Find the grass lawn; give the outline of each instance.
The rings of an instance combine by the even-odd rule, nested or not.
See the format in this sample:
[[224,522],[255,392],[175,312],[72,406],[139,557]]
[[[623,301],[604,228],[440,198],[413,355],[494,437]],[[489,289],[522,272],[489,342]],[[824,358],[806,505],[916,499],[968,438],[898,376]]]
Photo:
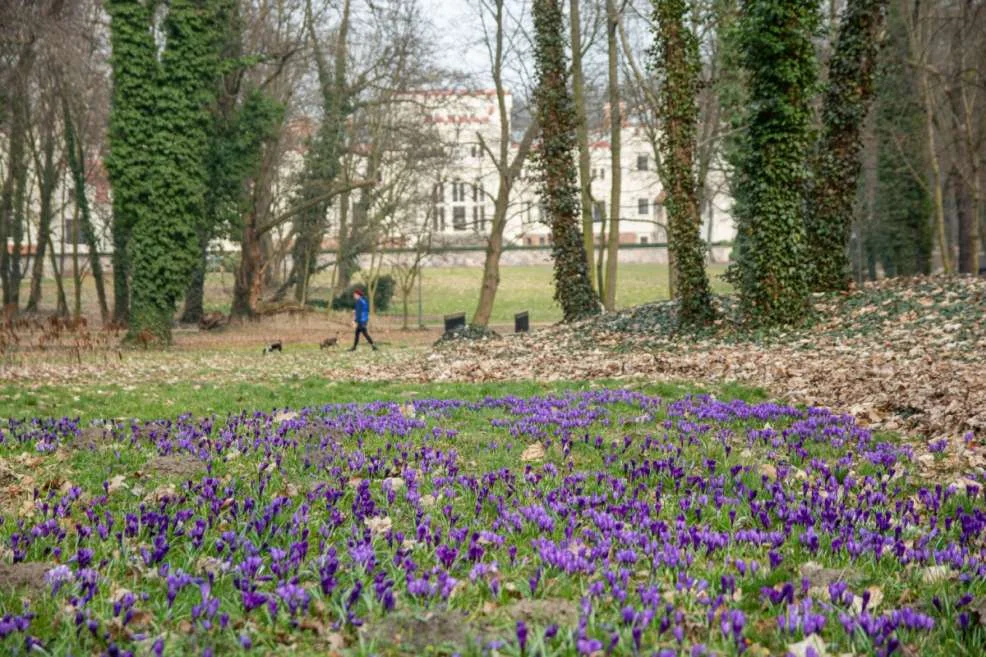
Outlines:
[[[981,606],[986,590],[983,561],[986,510],[978,490],[944,490],[917,478],[907,450],[855,426],[850,418],[763,402],[763,392],[744,388],[717,389],[721,401],[697,395],[692,386],[636,384],[382,385],[346,385],[306,379],[201,387],[191,383],[147,384],[84,400],[85,417],[137,416],[153,422],[123,421],[99,426],[41,419],[0,424],[0,653],[7,655],[450,655],[559,656],[594,655],[777,655],[814,646],[817,654],[982,655],[986,648]],[[73,390],[52,386],[46,414],[57,416],[79,404]],[[3,415],[32,416],[30,407],[8,403],[4,394]],[[154,396],[172,398],[173,406],[162,408]]]
[[[561,311],[553,299],[553,271],[550,264],[531,266],[510,266],[501,268],[501,281],[492,317],[493,324],[512,325],[514,313],[530,311],[533,323],[552,323],[561,320]],[[425,322],[430,325],[440,323],[443,315],[464,311],[469,317],[475,309],[482,272],[481,267],[436,267],[425,269],[422,284],[422,308]],[[622,264],[618,272],[617,307],[622,308],[668,298],[668,266],[659,264]],[[232,274],[209,273],[207,277],[205,305],[207,310],[229,311],[233,286]],[[95,289],[90,275],[83,282],[80,299],[83,313],[94,316],[98,314]],[[331,274],[321,274],[312,281],[311,299],[327,299],[330,294]],[[722,278],[726,265],[711,265],[708,271],[714,292],[725,292],[732,289]],[[55,282],[47,278],[43,283],[43,309],[49,310],[53,307],[56,294]],[[386,315],[396,318],[402,314],[400,294],[395,294],[392,306]],[[416,289],[410,300],[410,314],[413,324],[417,319],[417,293]],[[65,284],[70,307],[74,307],[72,285],[69,279]],[[25,299],[29,290],[29,281],[24,281],[22,294]]]
[[[534,322],[557,322],[562,317],[560,308],[554,300],[553,271],[550,265],[505,267],[501,269],[501,280],[491,320],[497,323],[512,323],[515,312],[529,311]],[[443,315],[464,311],[468,318],[475,309],[482,275],[482,268],[453,267],[425,268],[422,283],[422,298],[423,314],[431,321],[440,320]],[[622,264],[618,270],[617,306],[621,308],[669,298],[667,266],[654,264]],[[725,265],[713,265],[709,271],[714,291],[725,291],[731,288],[720,278],[725,270]],[[398,316],[402,311],[399,297],[395,296],[394,304],[387,314]],[[417,293],[411,298],[411,317],[417,317]]]

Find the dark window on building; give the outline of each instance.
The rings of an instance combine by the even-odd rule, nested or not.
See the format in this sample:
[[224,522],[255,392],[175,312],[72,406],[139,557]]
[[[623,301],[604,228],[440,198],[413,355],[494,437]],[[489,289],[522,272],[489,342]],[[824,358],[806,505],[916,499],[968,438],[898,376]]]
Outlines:
[[452,217],[454,230],[458,231],[462,231],[466,230],[466,211],[464,206],[455,206],[453,209],[453,213]]
[[593,221],[600,222],[605,219],[605,201],[594,201],[592,211]]
[[649,240],[647,236],[640,236],[640,244],[648,244],[649,242]]
[[433,192],[433,201],[436,203],[440,203],[444,202],[443,186],[440,182],[434,185]]
[[647,199],[638,199],[638,215],[647,215],[649,212],[649,203]]
[[64,231],[63,242],[66,244],[86,244],[81,225],[77,220],[66,218],[64,225]]
[[648,161],[649,159],[647,155],[637,155],[637,171],[644,171],[648,170]]

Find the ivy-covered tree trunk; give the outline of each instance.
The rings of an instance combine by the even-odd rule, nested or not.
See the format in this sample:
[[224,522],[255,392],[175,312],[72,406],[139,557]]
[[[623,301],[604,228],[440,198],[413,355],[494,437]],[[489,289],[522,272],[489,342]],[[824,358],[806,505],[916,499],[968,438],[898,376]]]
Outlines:
[[667,193],[667,200],[669,245],[674,269],[675,295],[679,303],[679,318],[682,323],[693,325],[706,323],[714,317],[709,284],[705,269],[705,250],[701,234],[701,219],[695,170],[695,156],[698,115],[697,97],[700,86],[701,63],[699,57],[698,39],[685,23],[690,8],[688,0],[654,0],[655,42],[653,52],[655,69],[662,84],[660,118],[663,129],[659,139]]
[[822,133],[814,155],[814,177],[808,191],[806,224],[812,288],[817,291],[834,291],[847,289],[850,279],[847,248],[852,224],[860,170],[861,130],[873,96],[879,34],[882,30],[887,0],[849,0],[842,18],[837,41],[829,66],[828,82],[822,113]]
[[146,202],[149,192],[151,166],[154,156],[150,148],[154,129],[158,72],[157,50],[152,29],[152,22],[157,2],[140,3],[127,0],[107,0],[106,7],[110,17],[112,91],[109,124],[109,151],[106,164],[112,191],[112,218],[114,303],[113,318],[116,323],[126,325],[130,314],[130,269],[129,248],[131,233],[138,220],[148,212]]
[[[197,261],[200,245],[196,230],[203,218],[207,185],[210,113],[219,71],[219,0],[170,0],[163,23],[165,49],[158,55],[152,36],[148,36],[153,7],[113,0],[108,5],[112,18],[114,84],[119,72],[133,65],[141,76],[129,81],[131,90],[140,100],[140,105],[117,117],[118,136],[134,126],[139,142],[127,144],[115,164],[114,194],[135,183],[142,194],[128,198],[131,221],[127,248],[131,275],[129,336],[151,334],[164,343],[170,342],[171,325],[177,302],[185,291]],[[145,182],[134,181],[126,165],[130,159],[139,161]],[[129,71],[120,75],[125,81],[130,75]]]
[[735,173],[734,196],[734,215],[737,219],[736,260],[728,275],[738,289],[741,309],[748,321],[764,324],[792,323],[802,319],[809,302],[803,207],[803,192],[807,174],[805,153],[809,151],[810,103],[817,81],[817,64],[813,37],[820,21],[816,0],[747,0],[739,27],[739,46],[748,77],[749,111],[746,134]]
[[541,136],[537,159],[540,170],[540,192],[551,228],[555,284],[555,298],[561,305],[565,321],[574,321],[599,313],[599,303],[589,281],[588,266],[581,229],[581,216],[578,199],[579,192],[575,159],[575,109],[569,92],[564,20],[559,0],[534,0],[533,13],[535,33],[535,64],[537,79],[534,99]]

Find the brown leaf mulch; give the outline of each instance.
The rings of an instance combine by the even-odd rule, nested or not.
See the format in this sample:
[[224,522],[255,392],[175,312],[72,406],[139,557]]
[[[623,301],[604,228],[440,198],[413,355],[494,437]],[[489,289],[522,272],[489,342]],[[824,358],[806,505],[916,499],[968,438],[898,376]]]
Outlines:
[[938,277],[911,281],[886,281],[843,296],[818,300],[816,317],[806,328],[767,334],[741,333],[726,326],[701,338],[680,337],[641,310],[634,310],[630,320],[604,318],[571,327],[556,327],[526,335],[510,335],[501,340],[463,341],[441,345],[426,356],[401,363],[383,363],[351,373],[360,380],[443,381],[483,381],[647,378],[725,382],[734,381],[764,387],[774,395],[791,402],[826,406],[856,415],[861,423],[875,428],[915,433],[928,437],[986,434],[986,280]]

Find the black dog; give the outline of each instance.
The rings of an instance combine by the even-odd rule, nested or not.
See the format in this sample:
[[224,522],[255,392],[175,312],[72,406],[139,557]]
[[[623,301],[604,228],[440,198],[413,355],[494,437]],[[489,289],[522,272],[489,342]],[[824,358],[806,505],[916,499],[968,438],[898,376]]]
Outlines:
[[264,347],[263,352],[265,354],[273,352],[283,352],[281,341],[275,341]]
[[320,349],[323,350],[330,347],[336,346],[338,342],[338,336],[334,336],[324,339],[320,344]]

